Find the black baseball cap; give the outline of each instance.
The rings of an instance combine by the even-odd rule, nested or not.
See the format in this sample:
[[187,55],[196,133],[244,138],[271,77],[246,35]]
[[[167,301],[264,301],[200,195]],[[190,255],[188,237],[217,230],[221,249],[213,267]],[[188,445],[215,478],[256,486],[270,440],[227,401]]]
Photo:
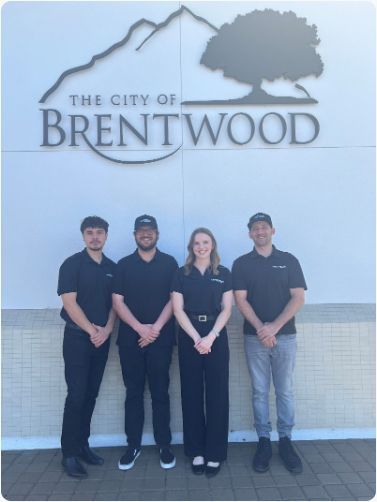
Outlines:
[[152,216],[145,214],[140,216],[135,219],[134,229],[135,231],[141,227],[146,226],[148,226],[152,228],[157,230],[158,228],[156,219]]
[[271,227],[272,228],[273,227],[271,218],[268,214],[260,212],[259,212],[251,216],[247,225],[249,229],[250,230],[252,226],[255,222],[262,221],[264,221],[268,223]]

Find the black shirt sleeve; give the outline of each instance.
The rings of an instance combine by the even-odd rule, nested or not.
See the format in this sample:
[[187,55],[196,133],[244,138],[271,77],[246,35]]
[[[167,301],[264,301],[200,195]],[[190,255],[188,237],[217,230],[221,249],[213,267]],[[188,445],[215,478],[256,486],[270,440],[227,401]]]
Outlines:
[[78,291],[79,272],[80,266],[80,260],[76,256],[68,258],[64,261],[59,270],[59,274],[58,283],[57,293],[59,296],[65,293],[76,292]]
[[113,293],[125,296],[124,285],[125,282],[124,277],[125,270],[124,269],[122,261],[120,261],[116,266],[113,280],[112,291]]
[[238,259],[233,263],[232,270],[232,281],[233,289],[236,290],[248,290],[247,278],[247,274],[244,273],[242,269],[242,263],[240,259]]
[[291,257],[291,262],[288,268],[288,274],[289,288],[303,288],[307,291],[307,287],[303,272],[299,262],[292,254]]
[[224,281],[223,290],[224,293],[233,289],[232,286],[232,277],[231,273],[226,267],[222,267],[222,273]]
[[175,275],[179,270],[178,264],[174,257],[171,257],[170,263],[171,271],[171,279],[173,282]]
[[179,268],[181,269],[176,270],[172,283],[171,288],[171,292],[177,292],[183,294],[183,268]]

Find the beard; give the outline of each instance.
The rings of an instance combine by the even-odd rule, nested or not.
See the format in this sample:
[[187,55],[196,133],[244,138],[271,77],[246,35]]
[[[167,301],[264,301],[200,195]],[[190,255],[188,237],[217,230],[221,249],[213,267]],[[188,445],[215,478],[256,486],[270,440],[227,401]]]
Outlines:
[[156,244],[156,242],[145,245],[142,243],[137,243],[138,247],[143,251],[147,251],[146,252],[150,251],[155,248]]
[[153,250],[156,246],[157,242],[157,238],[153,239],[148,243],[142,243],[144,242],[140,239],[137,239],[135,238],[136,243],[139,249],[146,252]]

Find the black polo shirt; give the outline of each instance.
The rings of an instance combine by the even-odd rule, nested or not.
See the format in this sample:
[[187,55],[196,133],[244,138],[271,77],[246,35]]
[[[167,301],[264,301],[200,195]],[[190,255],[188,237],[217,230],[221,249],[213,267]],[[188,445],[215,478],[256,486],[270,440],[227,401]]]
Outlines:
[[232,290],[231,272],[225,267],[219,265],[218,270],[218,275],[213,274],[211,267],[208,268],[203,275],[194,265],[189,274],[185,275],[183,266],[177,271],[172,284],[171,290],[182,294],[184,299],[184,309],[186,313],[197,315],[205,314],[217,316],[221,311],[221,306],[223,293]]
[[[120,260],[117,265],[113,288],[113,292],[124,297],[124,302],[138,321],[144,324],[152,324],[157,320],[163,309],[170,299],[170,286],[178,265],[175,259],[171,256],[161,252],[157,249],[155,255],[151,261],[147,262],[142,259],[137,250],[132,254]],[[127,324],[120,320],[118,344],[130,345],[138,342],[139,335]],[[174,342],[174,318],[172,317],[163,327],[159,336],[154,343],[161,344]]]
[[[64,261],[59,270],[59,275],[57,292],[59,296],[64,293],[77,292],[76,301],[90,322],[100,326],[105,326],[107,322],[112,305],[112,283],[115,272],[115,263],[104,255],[100,264],[92,259],[85,248],[82,252],[77,253],[71,256]],[[75,325],[63,307],[60,314],[65,321]]]
[[[232,268],[233,290],[247,290],[247,299],[255,313],[262,322],[272,322],[283,310],[291,298],[290,289],[295,288],[307,288],[304,276],[299,262],[292,254],[278,250],[273,245],[273,250],[270,256],[266,257],[259,254],[255,249],[251,252],[236,259]],[[281,328],[278,334],[292,334],[296,333],[294,317]],[[244,333],[256,335],[256,329],[245,319],[244,324]]]

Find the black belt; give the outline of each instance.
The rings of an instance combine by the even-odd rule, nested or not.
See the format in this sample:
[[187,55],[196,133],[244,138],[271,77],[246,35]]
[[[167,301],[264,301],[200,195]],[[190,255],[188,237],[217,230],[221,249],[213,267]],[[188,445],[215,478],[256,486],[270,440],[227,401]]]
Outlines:
[[216,320],[217,316],[211,315],[205,315],[207,314],[200,315],[187,313],[189,319],[201,322],[205,322],[212,321]]

